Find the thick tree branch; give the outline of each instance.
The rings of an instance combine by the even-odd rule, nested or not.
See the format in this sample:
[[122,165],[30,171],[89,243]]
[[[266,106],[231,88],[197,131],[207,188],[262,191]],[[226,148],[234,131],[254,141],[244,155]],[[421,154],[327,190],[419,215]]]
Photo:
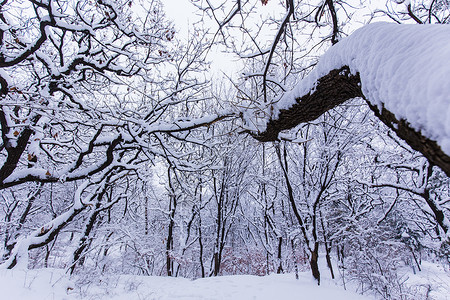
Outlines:
[[370,104],[367,100],[370,107],[377,117],[391,129],[413,149],[422,153],[428,160],[431,164],[440,167],[445,172],[447,176],[450,176],[450,157],[442,151],[441,147],[435,141],[431,140],[424,136],[419,132],[412,128],[408,122],[404,120],[399,120],[389,111],[383,107],[380,112],[378,107]]
[[[20,132],[14,145],[6,136],[5,132],[9,129],[6,122],[5,116],[3,110],[0,113],[0,123],[2,127],[2,133],[3,139],[7,153],[7,157],[4,163],[0,168],[0,186],[3,182],[3,181],[15,171],[20,159],[28,144],[31,134],[32,136],[33,131],[30,127],[26,127]],[[32,121],[35,124],[41,116],[35,116]]]
[[[296,99],[296,103],[290,108],[286,110],[281,110],[277,118],[269,121],[264,132],[256,134],[251,134],[258,140],[264,142],[277,140],[280,131],[292,128],[301,123],[312,121],[327,111],[346,101],[357,97],[361,97],[365,98],[361,90],[361,84],[359,74],[354,75],[350,73],[349,67],[345,66],[340,69],[333,70],[318,80],[315,90],[304,96]],[[368,101],[366,101],[377,117],[391,129],[413,149],[420,152],[428,159],[431,164],[438,166],[450,177],[450,157],[442,151],[441,147],[434,141],[422,135],[422,133],[412,128],[406,120],[398,120],[393,113],[384,108],[380,110],[378,106],[373,105]]]
[[263,142],[270,141],[274,141],[278,139],[278,133],[284,130],[292,128],[301,123],[308,122],[314,120],[324,113],[349,99],[363,96],[361,89],[359,85],[360,79],[358,74],[352,75],[349,68],[346,66],[340,69],[333,70],[325,76],[319,79],[315,91],[311,92],[303,97],[297,99],[297,103],[287,110],[281,110],[277,119],[272,119],[268,122],[266,130],[261,133],[252,135],[258,140]]

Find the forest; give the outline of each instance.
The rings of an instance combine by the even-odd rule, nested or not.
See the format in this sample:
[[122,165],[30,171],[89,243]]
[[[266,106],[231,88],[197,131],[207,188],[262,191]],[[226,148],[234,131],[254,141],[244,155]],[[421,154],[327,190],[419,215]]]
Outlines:
[[181,277],[192,279],[231,275],[310,274],[313,285],[320,285],[324,276],[378,299],[432,299],[433,283],[410,285],[402,272],[420,273],[427,262],[443,269],[450,292],[450,68],[450,0],[392,0],[372,2],[365,0],[176,0],[188,5],[189,23],[177,23],[163,0],[1,0],[0,13],[0,270],[63,269],[66,274],[83,278],[84,282],[112,275]]

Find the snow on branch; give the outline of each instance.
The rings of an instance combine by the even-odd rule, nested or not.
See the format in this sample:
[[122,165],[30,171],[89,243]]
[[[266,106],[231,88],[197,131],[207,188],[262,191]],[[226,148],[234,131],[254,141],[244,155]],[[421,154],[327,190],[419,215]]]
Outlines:
[[450,176],[450,120],[447,116],[450,112],[450,86],[447,81],[450,76],[450,27],[445,25],[402,25],[390,23],[374,23],[361,28],[329,49],[322,57],[315,69],[290,92],[285,94],[276,105],[271,108],[271,117],[259,132],[251,134],[261,141],[276,140],[280,131],[294,127],[299,124],[313,120],[330,109],[352,98],[363,97],[377,116],[403,139],[414,149],[421,152],[432,163],[440,167]]

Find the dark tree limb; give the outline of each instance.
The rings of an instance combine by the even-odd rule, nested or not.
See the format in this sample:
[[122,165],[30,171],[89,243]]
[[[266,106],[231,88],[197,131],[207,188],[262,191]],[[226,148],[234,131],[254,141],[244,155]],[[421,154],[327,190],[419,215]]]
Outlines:
[[[30,138],[33,132],[31,128],[27,126],[18,134],[17,139],[13,144],[7,136],[9,127],[6,120],[6,116],[3,110],[0,110],[0,122],[2,133],[2,138],[5,148],[7,152],[7,156],[5,162],[0,167],[0,186],[2,185],[4,180],[13,173],[19,163],[19,161],[28,144]],[[41,116],[36,116],[32,119],[32,123],[36,124],[40,117]]]
[[301,123],[313,121],[327,111],[350,99],[363,96],[361,89],[359,85],[360,81],[359,74],[351,75],[349,67],[344,67],[333,71],[319,79],[315,91],[297,99],[297,103],[287,110],[281,110],[277,119],[272,119],[267,123],[266,131],[252,135],[258,140],[264,142],[277,140],[279,132],[283,130],[289,129],[294,127]]
[[408,4],[407,8],[408,12],[408,14],[415,22],[419,24],[423,24],[423,22],[416,16],[412,10],[411,5],[412,4]]
[[291,16],[295,15],[294,14],[294,5],[293,0],[287,0],[286,2],[287,8],[287,12],[277,33],[274,41],[272,44],[269,54],[268,58],[265,65],[263,75],[263,86],[264,102],[267,102],[267,77],[269,69],[271,65],[272,60],[273,56],[275,53],[276,48],[290,20]]
[[333,30],[332,34],[331,41],[333,45],[337,43],[338,41],[338,36],[339,32],[338,21],[336,11],[334,5],[333,0],[326,0],[325,2],[329,9],[331,15],[333,26]]
[[[318,80],[315,90],[304,96],[296,99],[296,103],[290,108],[286,110],[280,110],[278,118],[269,120],[266,130],[262,133],[252,134],[257,140],[264,142],[277,140],[280,131],[292,128],[302,123],[314,120],[327,111],[341,104],[350,99],[361,97],[365,99],[361,89],[361,83],[359,74],[351,74],[349,66],[345,66],[340,69],[333,70]],[[439,167],[445,172],[447,176],[450,176],[450,158],[441,148],[436,142],[422,135],[422,133],[412,128],[406,120],[398,120],[393,113],[382,107],[381,109],[377,106],[372,104],[366,99],[369,106],[376,116],[402,139],[413,149],[420,152],[428,159],[431,164]]]
[[376,106],[372,105],[367,101],[370,107],[377,117],[391,129],[413,149],[422,153],[432,165],[438,166],[445,172],[447,176],[450,176],[450,158],[447,154],[443,152],[441,148],[436,141],[431,140],[424,136],[418,131],[412,128],[406,120],[399,120],[389,111],[383,107],[381,110]]

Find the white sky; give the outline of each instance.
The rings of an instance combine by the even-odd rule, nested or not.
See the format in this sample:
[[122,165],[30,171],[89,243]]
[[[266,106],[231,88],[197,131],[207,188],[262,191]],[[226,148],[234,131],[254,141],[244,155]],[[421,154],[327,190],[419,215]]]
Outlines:
[[[195,14],[197,9],[190,3],[190,0],[171,0],[163,2],[167,16],[167,18],[173,21],[177,30],[178,34],[187,39],[189,30],[192,30],[192,23],[196,18]],[[210,51],[208,58],[212,61],[212,71],[213,75],[221,75],[222,72],[231,77],[237,76],[238,70],[239,69],[237,60],[230,54],[225,53],[216,47]],[[217,25],[211,22],[211,26],[215,29]]]
[[[177,29],[178,35],[183,39],[187,39],[189,35],[189,30],[192,30],[192,24],[199,18],[196,16],[197,8],[192,5],[190,0],[166,0],[162,1],[166,11],[167,18],[173,21]],[[235,56],[221,51],[222,47],[214,47],[210,52],[208,58],[212,63],[212,75],[221,77],[221,73],[225,73],[226,75],[235,79],[239,76],[242,68],[242,61]],[[356,10],[352,20],[353,22],[351,26],[347,25],[346,31],[351,32],[360,27],[369,19],[372,12],[377,8],[386,8],[385,4],[393,2],[389,0],[366,0],[364,8]],[[269,1],[267,5],[259,5],[258,10],[261,15],[275,15],[279,13],[283,14],[285,12],[279,10],[280,6],[278,1]],[[211,20],[211,34],[217,29],[217,24]],[[350,0],[356,7],[361,6],[360,0]],[[274,32],[268,31],[269,39],[273,37]],[[385,21],[392,21],[386,17]],[[384,18],[379,18],[378,21],[382,20]],[[204,19],[207,21],[208,17]]]
[[195,11],[195,7],[190,3],[190,0],[167,0],[163,2],[163,4],[166,10],[167,17],[172,20],[173,20],[181,34],[187,35],[187,28],[189,24],[189,19],[193,16]]

